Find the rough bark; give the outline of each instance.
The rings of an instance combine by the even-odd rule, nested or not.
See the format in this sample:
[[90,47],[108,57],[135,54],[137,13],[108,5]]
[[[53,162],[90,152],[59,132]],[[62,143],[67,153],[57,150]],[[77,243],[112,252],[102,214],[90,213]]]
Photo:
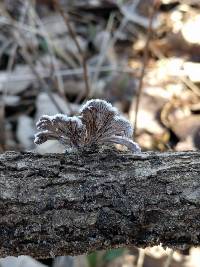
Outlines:
[[40,155],[32,153],[23,153],[9,152],[0,155],[0,257],[11,255],[31,255],[37,258],[53,257],[57,255],[73,255],[85,253],[99,249],[111,248],[121,246],[150,246],[162,243],[165,247],[184,248],[191,245],[200,245],[200,152],[162,153],[145,153],[137,154],[120,153],[113,150],[105,150],[100,152],[72,154],[50,154]]

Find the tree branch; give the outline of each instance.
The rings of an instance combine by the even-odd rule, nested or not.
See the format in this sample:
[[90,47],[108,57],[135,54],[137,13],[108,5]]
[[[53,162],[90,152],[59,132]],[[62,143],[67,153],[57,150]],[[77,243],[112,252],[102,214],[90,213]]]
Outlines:
[[94,250],[133,245],[143,247],[161,244],[173,248],[185,248],[192,245],[200,245],[200,152],[187,152],[163,153],[151,152],[136,154],[120,153],[114,150],[107,149],[100,152],[72,154],[49,154],[41,155],[30,153],[7,152],[0,155],[0,257],[11,255],[30,255],[38,258],[53,257],[57,255],[75,255],[89,252]]

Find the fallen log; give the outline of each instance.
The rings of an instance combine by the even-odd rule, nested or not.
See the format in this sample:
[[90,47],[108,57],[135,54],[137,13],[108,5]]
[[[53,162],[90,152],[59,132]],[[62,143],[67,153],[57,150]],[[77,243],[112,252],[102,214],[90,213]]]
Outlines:
[[134,245],[141,247],[151,246],[160,244],[177,249],[200,245],[200,152],[169,152],[165,153],[151,152],[133,154],[107,149],[99,152],[83,152],[68,154],[49,154],[41,155],[29,152],[7,152],[0,155],[0,257],[23,255],[28,255],[38,258],[45,258],[60,255],[76,255],[90,252],[95,250]]

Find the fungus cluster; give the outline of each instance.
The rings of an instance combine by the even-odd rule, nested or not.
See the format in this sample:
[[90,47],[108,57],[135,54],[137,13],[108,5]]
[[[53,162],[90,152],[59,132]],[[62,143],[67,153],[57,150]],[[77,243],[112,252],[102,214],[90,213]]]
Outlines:
[[109,103],[104,100],[95,99],[86,102],[80,110],[79,115],[71,117],[61,114],[57,114],[53,116],[43,115],[36,124],[38,130],[41,130],[35,136],[34,144],[41,144],[49,140],[58,140],[62,144],[67,147],[79,149],[102,145],[117,144],[123,145],[133,152],[140,152],[141,150],[138,144],[132,141],[133,129],[129,121],[120,115],[117,109],[115,108]]

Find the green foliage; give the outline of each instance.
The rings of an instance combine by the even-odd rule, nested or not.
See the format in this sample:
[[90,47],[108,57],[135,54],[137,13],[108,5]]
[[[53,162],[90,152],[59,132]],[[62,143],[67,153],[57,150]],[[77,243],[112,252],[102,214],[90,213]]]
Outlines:
[[[122,255],[124,255],[123,254],[125,250],[124,248],[120,248],[118,249],[114,249],[106,251],[100,257],[100,253],[102,252],[94,252],[90,254],[87,256],[89,264],[89,267],[95,267],[104,265],[105,262],[108,262],[113,260]],[[100,262],[101,264],[98,263]]]
[[92,253],[87,256],[89,265],[89,267],[96,267],[97,263],[97,253],[99,252],[94,252]]
[[43,53],[48,53],[49,51],[48,44],[45,38],[41,37],[38,37],[39,41],[39,50]]
[[106,261],[111,261],[120,256],[124,253],[125,249],[123,248],[118,248],[120,249],[115,249],[107,251],[105,253],[103,257],[103,260]]

